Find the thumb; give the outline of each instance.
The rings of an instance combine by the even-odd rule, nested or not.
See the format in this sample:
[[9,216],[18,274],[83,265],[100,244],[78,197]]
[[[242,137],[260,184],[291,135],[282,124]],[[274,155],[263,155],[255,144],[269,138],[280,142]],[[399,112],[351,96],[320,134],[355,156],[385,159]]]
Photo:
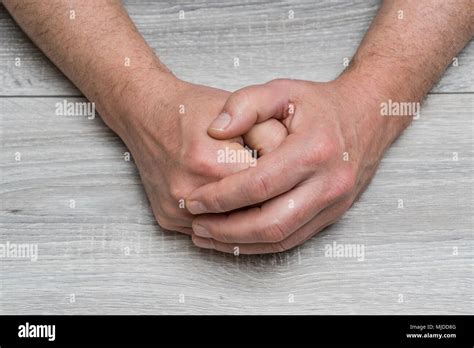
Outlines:
[[289,93],[284,80],[275,80],[264,84],[245,87],[231,94],[227,100],[221,113],[211,124],[208,130],[208,134],[217,139],[227,139],[244,134],[251,129],[254,124],[262,122],[270,118],[274,118],[281,119],[287,116],[289,101]]

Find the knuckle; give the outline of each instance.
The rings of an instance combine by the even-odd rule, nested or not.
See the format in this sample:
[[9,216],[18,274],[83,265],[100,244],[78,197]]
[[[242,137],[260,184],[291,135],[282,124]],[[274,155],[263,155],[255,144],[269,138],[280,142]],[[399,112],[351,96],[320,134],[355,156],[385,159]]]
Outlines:
[[278,243],[284,240],[288,235],[288,228],[278,220],[274,220],[266,229],[264,235],[264,240],[267,242],[274,243]]
[[156,217],[158,223],[163,229],[172,231],[174,230],[174,226],[168,218],[161,215]]
[[282,252],[287,251],[296,246],[294,245],[293,245],[289,242],[287,240],[283,240],[274,244],[274,252]]
[[269,244],[269,248],[267,252],[268,253],[280,253],[285,251],[285,250],[281,244],[282,243],[278,242],[276,243],[271,243]]
[[184,156],[185,165],[189,167],[191,170],[195,171],[207,165],[206,162],[206,158],[201,154],[199,150],[196,149],[195,145],[192,150],[187,151],[185,155]]
[[315,168],[317,164],[321,162],[320,153],[318,150],[319,149],[311,148],[308,150],[304,151],[300,154],[299,161],[302,167],[307,168]]
[[265,122],[270,122],[268,125],[268,130],[266,130],[269,134],[273,134],[272,135],[271,141],[277,144],[278,146],[288,135],[288,131],[286,127],[279,121],[275,119],[271,119]]
[[173,182],[171,182],[169,188],[169,193],[172,199],[178,204],[179,202],[179,200],[183,199],[186,195],[183,188],[181,184]]
[[187,143],[183,148],[181,152],[181,158],[180,163],[183,167],[187,169],[192,173],[202,173],[212,169],[212,159],[210,158],[208,149],[202,145],[200,141],[190,139]]
[[219,229],[218,231],[214,230],[214,232],[210,227],[209,230],[212,236],[214,236],[216,237],[214,238],[223,243],[230,244],[236,243],[235,242],[235,237],[232,236],[227,230],[228,229]]
[[161,206],[162,213],[162,217],[166,219],[171,219],[178,216],[178,202],[177,200],[176,204],[169,202],[167,203],[163,203]]
[[229,113],[234,114],[236,110],[239,110],[250,106],[250,91],[251,87],[246,87],[241,89],[234,92],[229,98],[225,108]]
[[270,185],[268,177],[266,173],[260,173],[260,174],[253,176],[252,180],[250,181],[250,185],[244,185],[244,193],[247,198],[248,203],[255,203],[269,196],[270,192]]
[[313,168],[319,164],[329,161],[337,156],[338,150],[338,145],[334,140],[330,139],[324,139],[324,141],[318,142],[315,146],[311,146],[310,149],[302,154],[301,159],[303,165],[308,167]]
[[338,155],[338,142],[333,138],[330,137],[325,139],[317,149],[318,158],[323,162],[330,160],[334,158]]
[[189,157],[188,164],[192,171],[193,172],[199,175],[205,176],[207,177],[212,176],[212,177],[216,176],[216,172],[217,172],[215,163],[212,162],[208,156],[203,155],[204,151],[200,152],[196,151],[193,151],[193,155]]
[[219,211],[226,211],[226,205],[222,195],[220,194],[221,190],[214,190],[212,194],[211,195],[210,202],[212,207],[214,207],[214,210]]
[[352,194],[354,192],[356,185],[357,177],[352,167],[346,167],[348,168],[340,169],[339,171],[334,177],[333,185],[331,185],[334,191],[335,196],[340,197],[345,197]]
[[291,236],[280,242],[281,245],[285,251],[287,251],[295,248],[301,245],[308,240],[311,239],[312,236],[318,232],[313,230],[311,234],[307,235],[302,233],[301,232],[299,236],[295,233],[291,235]]
[[286,84],[288,81],[288,79],[282,78],[278,78],[271,80],[266,83],[268,85],[272,86],[279,87]]
[[346,211],[350,209],[353,203],[352,199],[348,199],[343,202],[342,202],[340,210],[337,213],[342,216]]

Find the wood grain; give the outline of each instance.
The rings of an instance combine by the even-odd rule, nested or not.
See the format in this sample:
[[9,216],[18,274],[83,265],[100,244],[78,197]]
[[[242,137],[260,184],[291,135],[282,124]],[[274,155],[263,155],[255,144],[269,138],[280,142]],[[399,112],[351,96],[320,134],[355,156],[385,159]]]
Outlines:
[[[379,1],[207,1],[152,1],[126,0],[125,4],[132,18],[147,41],[162,59],[179,77],[192,82],[233,90],[251,84],[260,83],[279,77],[285,77],[318,81],[327,81],[337,76],[343,69],[344,59],[352,56],[376,12],[379,5]],[[0,4],[0,95],[53,95],[82,95],[66,78],[61,74],[28,39],[15,24],[4,8]],[[470,43],[458,56],[458,66],[450,67],[433,92],[473,92],[474,48]],[[21,58],[21,67],[15,66],[15,58]],[[179,19],[179,11],[184,11],[184,19]],[[295,18],[289,19],[291,10]],[[238,67],[233,66],[237,57]]]
[[[37,244],[39,257],[36,262],[25,259],[0,259],[0,314],[271,314],[472,314],[473,206],[473,94],[429,96],[420,118],[402,136],[389,151],[372,183],[359,202],[338,222],[297,249],[277,255],[236,257],[195,248],[186,236],[161,230],[154,222],[134,164],[123,160],[124,144],[97,118],[55,116],[55,103],[64,99],[59,97],[30,98],[0,98],[1,142],[0,163],[1,177],[0,242]],[[353,258],[331,258],[325,256],[325,246],[333,243],[365,245],[364,261]],[[70,208],[70,199],[75,200],[75,208]],[[21,153],[21,161],[14,160],[17,153]],[[405,208],[398,208],[400,198]],[[452,160],[456,151],[459,160]],[[76,302],[69,301],[73,293]],[[288,302],[292,294],[295,302]]]
[[[341,220],[297,249],[277,255],[236,257],[195,248],[186,236],[164,231],[154,221],[133,162],[125,161],[123,155],[127,150],[118,138],[98,119],[54,116],[55,103],[81,94],[25,36],[0,4],[0,242],[37,244],[39,255],[36,263],[25,259],[0,259],[0,314],[285,314],[472,314],[473,228],[473,93],[474,49],[471,43],[458,56],[459,66],[449,68],[428,99],[421,116],[390,149],[371,185],[363,196]],[[343,68],[343,59],[352,55],[378,8],[379,1],[356,2],[342,1],[136,1],[125,1],[127,9],[140,31],[166,64],[179,76],[190,81],[231,90],[279,77],[288,77],[323,81],[333,79]],[[325,257],[325,246],[333,243],[365,245],[365,260]],[[179,10],[184,10],[185,20],[179,20]],[[21,58],[21,67],[15,66],[15,58]],[[239,58],[239,67],[234,66],[234,58]],[[295,19],[287,18],[292,9]],[[405,208],[398,208],[400,198]]]

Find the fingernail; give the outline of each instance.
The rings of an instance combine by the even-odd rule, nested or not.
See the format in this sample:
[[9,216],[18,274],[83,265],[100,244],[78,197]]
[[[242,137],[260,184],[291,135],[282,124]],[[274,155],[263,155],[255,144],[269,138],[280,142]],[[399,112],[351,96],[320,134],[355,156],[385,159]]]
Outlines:
[[211,238],[211,234],[209,232],[204,226],[197,224],[195,225],[193,225],[193,230],[196,235],[203,238]]
[[204,204],[198,201],[189,201],[186,206],[189,212],[193,214],[201,214],[207,212],[207,208],[204,205]]
[[231,117],[228,113],[224,112],[222,112],[211,124],[209,128],[221,131],[226,129],[231,122]]
[[212,239],[194,238],[193,237],[193,241],[195,245],[201,248],[210,249],[214,249],[214,244]]

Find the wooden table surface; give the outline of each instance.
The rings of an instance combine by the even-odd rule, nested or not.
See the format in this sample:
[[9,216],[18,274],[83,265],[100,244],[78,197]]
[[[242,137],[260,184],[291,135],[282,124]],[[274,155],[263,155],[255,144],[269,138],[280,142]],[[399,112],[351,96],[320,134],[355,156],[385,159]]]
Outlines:
[[[195,248],[188,237],[162,230],[154,221],[133,161],[124,161],[125,145],[97,118],[55,116],[56,102],[83,100],[81,94],[25,36],[0,5],[0,127],[1,141],[0,164],[0,244],[12,243],[38,245],[38,260],[0,257],[0,314],[313,314],[473,314],[473,157],[474,47],[469,43],[427,98],[420,116],[387,153],[374,180],[363,196],[341,220],[298,248],[285,253],[261,256],[234,256]],[[183,79],[230,90],[280,77],[327,81],[342,71],[344,59],[352,57],[380,2],[322,1],[213,1],[159,2],[125,1],[131,16],[146,39],[170,68]],[[335,242],[340,245],[355,244],[364,246],[364,259],[326,257],[325,248]],[[234,67],[234,58],[239,58],[239,67]]]

